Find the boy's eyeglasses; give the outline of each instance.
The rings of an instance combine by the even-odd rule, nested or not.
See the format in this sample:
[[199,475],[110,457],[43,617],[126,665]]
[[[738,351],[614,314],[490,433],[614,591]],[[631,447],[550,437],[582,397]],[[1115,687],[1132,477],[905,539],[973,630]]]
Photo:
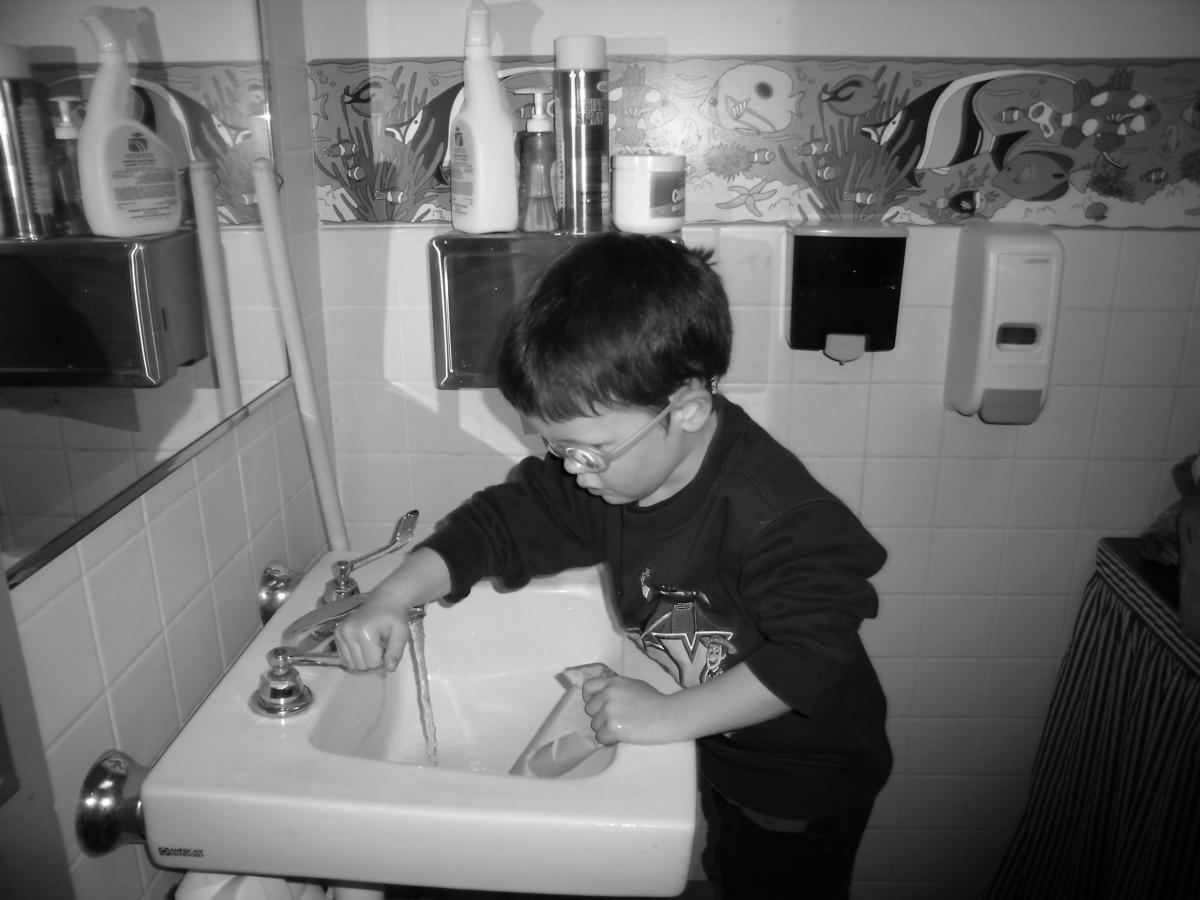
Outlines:
[[672,397],[669,404],[654,418],[628,438],[609,451],[605,451],[590,445],[580,444],[570,444],[543,438],[546,447],[553,455],[574,464],[586,473],[601,473],[608,469],[612,461],[626,452],[645,436],[668,415],[678,402]]

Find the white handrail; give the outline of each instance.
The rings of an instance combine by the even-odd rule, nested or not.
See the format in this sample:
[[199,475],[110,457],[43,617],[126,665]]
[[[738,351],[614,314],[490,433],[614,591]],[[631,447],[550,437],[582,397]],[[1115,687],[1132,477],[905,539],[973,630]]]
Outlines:
[[256,192],[270,266],[268,280],[280,312],[284,338],[316,490],[331,551],[349,550],[349,541],[314,382],[279,204],[274,167],[269,159],[259,158],[254,161],[253,170]]
[[213,344],[213,354],[218,382],[219,411],[224,419],[244,405],[237,362],[226,266],[220,235],[215,188],[217,181],[214,164],[210,161],[193,161],[188,167],[192,193],[206,305]]

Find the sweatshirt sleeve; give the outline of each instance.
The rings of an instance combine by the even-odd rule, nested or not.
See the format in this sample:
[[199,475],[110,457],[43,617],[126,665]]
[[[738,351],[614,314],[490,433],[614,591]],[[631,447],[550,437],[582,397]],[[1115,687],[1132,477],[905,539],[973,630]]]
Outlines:
[[887,553],[839,500],[813,500],[771,522],[749,544],[751,554],[742,570],[741,592],[749,614],[762,637],[762,643],[749,654],[745,662],[769,689],[799,712],[809,716],[829,691],[842,683],[861,652],[858,632],[862,619],[876,616],[879,598],[868,579],[882,567]]
[[555,458],[530,458],[520,463],[510,481],[479,491],[445,518],[432,536],[419,545],[436,551],[445,561],[451,573],[452,588],[446,599],[454,602],[468,595],[473,585],[484,578],[497,578],[508,590],[524,586],[531,578],[600,562],[596,501],[580,489]]

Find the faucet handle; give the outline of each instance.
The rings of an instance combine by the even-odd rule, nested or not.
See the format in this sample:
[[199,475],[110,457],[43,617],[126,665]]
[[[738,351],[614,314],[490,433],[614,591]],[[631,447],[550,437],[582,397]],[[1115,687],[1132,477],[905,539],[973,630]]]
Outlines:
[[374,561],[405,546],[412,539],[420,513],[416,510],[411,510],[397,521],[390,539],[384,546],[353,560],[340,560],[332,563],[333,578],[326,583],[325,590],[319,602],[323,604],[335,603],[360,593],[357,583],[351,576],[351,572],[357,567]]
[[334,563],[333,569],[335,577],[348,577],[352,570],[398,550],[407,544],[411,539],[415,531],[420,513],[416,510],[410,510],[399,519],[387,544],[371,552],[349,562],[341,561]]

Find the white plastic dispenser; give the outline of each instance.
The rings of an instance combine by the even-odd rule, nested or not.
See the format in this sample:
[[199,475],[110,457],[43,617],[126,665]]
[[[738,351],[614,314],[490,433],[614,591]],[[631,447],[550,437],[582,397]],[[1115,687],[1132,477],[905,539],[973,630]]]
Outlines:
[[149,23],[151,14],[147,9],[122,9],[93,6],[83,20],[96,41],[99,63],[87,100],[86,114],[78,136],[79,178],[84,213],[91,230],[99,236],[128,237],[165,233],[178,229],[182,218],[182,180],[171,148],[148,127],[127,115],[130,76],[125,45],[132,40],[140,48],[139,29]]
[[463,106],[451,126],[451,215],[453,227],[459,231],[476,234],[515,231],[518,225],[518,164],[514,142],[515,134],[512,112],[500,83],[491,50],[490,10],[482,0],[472,0],[467,11],[464,46],[463,79]]
[[966,416],[975,415],[988,424],[1030,424],[1038,418],[1047,397],[1062,276],[1063,247],[1047,228],[1030,224],[978,223],[965,226],[960,238],[951,323],[945,394],[946,406]]

